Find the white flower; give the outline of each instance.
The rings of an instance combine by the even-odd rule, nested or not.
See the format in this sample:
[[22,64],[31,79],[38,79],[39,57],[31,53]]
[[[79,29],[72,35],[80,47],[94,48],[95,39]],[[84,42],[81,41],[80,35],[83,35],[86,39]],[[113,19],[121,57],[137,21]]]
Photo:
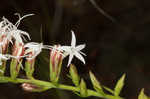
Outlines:
[[72,60],[74,56],[76,57],[85,64],[85,61],[82,55],[86,55],[82,52],[81,51],[84,47],[85,49],[85,44],[83,44],[76,46],[76,39],[75,35],[73,31],[71,31],[72,33],[72,37],[71,46],[62,46],[57,49],[65,52],[63,53],[67,55],[65,56],[69,55],[69,59],[67,67],[68,66],[70,65]]
[[24,36],[23,35],[27,36],[29,40],[31,40],[29,34],[27,32],[17,29],[22,19],[24,19],[26,17],[34,15],[35,14],[29,14],[25,15],[22,17],[20,17],[20,14],[17,13],[15,14],[19,16],[19,19],[16,23],[17,24],[13,25],[15,27],[11,30],[10,35],[13,36],[11,37],[15,39],[15,41],[22,43],[23,43],[22,37],[24,40],[26,40]]
[[[51,49],[52,47],[48,45],[43,45],[43,43],[30,42],[24,45],[26,46],[23,47],[27,48],[25,51],[25,55],[29,56],[27,59],[31,59],[35,58],[38,54],[41,54],[39,53],[43,50],[41,49]],[[29,55],[29,54],[30,54],[31,55]]]
[[[20,30],[19,29],[13,30],[10,32],[11,34],[10,36],[8,36],[8,40],[11,37],[14,38],[16,42],[20,42],[20,43],[23,43],[23,39],[25,40],[27,40],[25,39],[24,35],[27,36],[29,40],[31,40],[29,34],[27,32]],[[23,39],[22,39],[23,38]]]
[[[4,43],[8,41],[8,36],[9,36],[8,32],[10,32],[10,28],[12,28],[11,25],[12,27],[12,23],[11,23],[4,17],[3,17],[1,22],[0,23],[0,42],[1,46],[2,44],[6,44]],[[10,40],[9,39],[9,41],[10,41]]]
[[18,27],[20,23],[20,21],[26,17],[31,16],[34,14],[29,14],[25,15],[22,17],[21,18],[19,14],[16,14],[19,16],[19,20],[17,21],[15,25],[10,22],[9,20],[4,17],[2,19],[4,20],[0,22],[0,39],[4,34],[5,38],[3,41],[4,42],[8,41],[12,43],[12,38],[16,41],[22,43],[23,43],[22,37],[25,41],[25,37],[23,35],[27,36],[30,41],[30,37],[28,33],[24,31],[18,29]]

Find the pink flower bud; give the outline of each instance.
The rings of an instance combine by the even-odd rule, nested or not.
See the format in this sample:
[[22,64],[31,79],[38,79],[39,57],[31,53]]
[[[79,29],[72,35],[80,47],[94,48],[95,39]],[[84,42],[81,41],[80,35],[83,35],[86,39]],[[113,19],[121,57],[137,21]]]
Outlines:
[[13,51],[12,55],[17,58],[20,59],[20,56],[21,58],[24,54],[24,45],[25,44],[16,42],[13,47]]
[[22,63],[22,59],[21,59],[24,54],[24,45],[21,43],[15,42],[14,46],[13,47],[13,52],[11,57],[15,58],[11,60],[10,69],[10,73],[12,78],[14,79],[18,76],[20,69],[21,65],[22,67],[21,61]]
[[63,59],[62,52],[57,50],[56,49],[61,46],[59,45],[55,45],[51,52],[50,53],[50,79],[51,81],[56,83],[57,82],[58,82],[59,77],[61,69],[62,61]]
[[24,83],[20,86],[24,89],[23,90],[30,92],[32,92],[36,91],[36,92],[44,90],[42,88],[34,84],[28,83]]

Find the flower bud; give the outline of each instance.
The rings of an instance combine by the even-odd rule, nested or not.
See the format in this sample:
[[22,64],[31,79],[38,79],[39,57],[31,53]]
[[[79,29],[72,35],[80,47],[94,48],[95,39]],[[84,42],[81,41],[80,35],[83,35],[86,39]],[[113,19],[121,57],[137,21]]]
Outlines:
[[61,46],[59,45],[55,45],[51,52],[50,53],[50,81],[55,82],[53,83],[57,83],[58,82],[61,70],[63,57],[61,52],[57,50],[56,51],[57,47]]
[[70,67],[70,71],[69,71],[72,81],[75,85],[75,86],[79,86],[80,77],[79,76],[77,70],[75,66],[71,64]]
[[[7,53],[8,45],[9,43],[7,39],[6,41],[6,37],[7,36],[3,35],[1,36],[0,37],[0,53],[5,54]],[[1,70],[0,75],[1,76],[3,76],[6,68],[6,60],[2,60],[2,64],[0,64],[0,72]]]
[[18,43],[16,42],[14,46],[12,47],[14,47],[13,52],[13,54],[12,54],[14,58],[11,60],[10,69],[10,74],[13,79],[16,78],[20,70],[20,68],[22,64],[21,63],[22,61],[21,56],[25,55],[24,54],[24,45],[22,43]]
[[80,87],[80,93],[81,97],[87,97],[87,89],[85,81],[82,79],[81,78]]
[[43,47],[44,49],[44,47],[43,43],[30,42],[26,44],[25,44],[24,48],[25,46],[25,54],[26,58],[25,67],[26,74],[29,79],[32,79],[33,78],[32,74],[33,76],[34,70],[34,66],[36,57],[39,55],[42,50]]
[[106,93],[104,93],[102,88],[99,82],[91,71],[89,72],[91,81],[95,90],[101,94],[104,95]]
[[40,92],[46,90],[48,88],[43,88],[40,86],[34,84],[28,83],[23,83],[21,86],[23,90],[30,92]]
[[0,37],[0,43],[1,53],[6,54],[9,42],[6,38],[6,36],[4,35]]

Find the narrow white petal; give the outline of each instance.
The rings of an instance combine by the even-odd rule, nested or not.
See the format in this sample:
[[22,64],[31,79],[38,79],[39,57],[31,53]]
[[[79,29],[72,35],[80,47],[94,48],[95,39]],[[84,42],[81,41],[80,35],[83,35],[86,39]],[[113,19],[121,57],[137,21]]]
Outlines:
[[0,60],[8,60],[10,58],[6,56],[7,55],[0,54]]
[[71,30],[72,34],[72,38],[71,43],[71,47],[75,47],[76,43],[76,38],[73,30],[72,32]]
[[35,42],[34,42],[30,42],[24,45],[26,46],[23,47],[28,48],[37,47],[43,44]]
[[85,61],[83,57],[80,53],[76,52],[75,51],[75,56],[81,61],[85,64]]
[[4,56],[0,58],[3,60],[7,60],[10,59]]
[[68,66],[70,65],[73,58],[73,54],[70,54],[68,63],[67,67]]
[[31,39],[28,33],[24,31],[20,30],[18,30],[20,33],[27,36],[30,41]]
[[19,19],[16,23],[15,26],[18,27],[20,23],[20,21],[26,17],[34,15],[35,14],[26,14],[28,15],[24,15],[24,16],[20,18],[20,17],[19,15]]
[[58,50],[67,52],[68,53],[72,52],[71,51],[71,47],[69,46],[60,46],[62,47],[58,47]]
[[86,54],[80,51],[78,52],[85,56],[88,56]]
[[85,48],[85,46],[87,45],[84,44],[76,46],[75,50],[76,49],[78,51],[79,51]]
[[54,46],[47,45],[43,45],[43,49],[51,49],[52,51],[53,47]]

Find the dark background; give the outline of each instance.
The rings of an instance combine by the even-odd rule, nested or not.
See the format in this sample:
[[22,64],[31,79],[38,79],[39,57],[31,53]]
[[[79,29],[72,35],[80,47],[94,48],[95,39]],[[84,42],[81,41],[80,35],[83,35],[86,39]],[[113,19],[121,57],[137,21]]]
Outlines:
[[[22,21],[19,28],[26,31],[30,33],[32,40],[36,42],[41,42],[52,45],[57,44],[70,44],[71,36],[70,30],[74,30],[77,40],[77,44],[86,43],[86,48],[82,51],[87,54],[86,58],[86,64],[84,65],[76,59],[73,60],[73,62],[77,67],[81,76],[88,82],[88,86],[90,89],[91,85],[90,80],[87,72],[91,69],[102,84],[112,88],[114,87],[116,82],[123,73],[126,73],[126,77],[125,86],[121,94],[121,95],[127,99],[136,99],[141,89],[141,88],[145,88],[146,95],[150,95],[149,90],[150,92],[150,74],[149,70],[150,64],[150,1],[148,0],[95,0],[98,6],[100,7],[110,15],[113,17],[114,21],[112,21],[101,13],[93,6],[89,0],[0,0],[0,17],[4,16],[14,23],[17,21],[18,17],[13,14],[17,12],[23,15],[33,13],[36,15],[27,18]],[[62,91],[53,89],[45,92],[39,93],[34,93],[26,92],[21,89],[20,84],[13,84],[10,83],[6,84],[0,84],[0,99],[71,99],[82,99],[68,91]],[[47,59],[42,58],[38,57],[37,70],[34,75],[40,79],[47,80],[46,76],[48,73],[47,69],[48,64]],[[71,81],[67,78],[68,68],[64,65],[66,65],[67,59],[65,59],[63,68],[62,73],[62,78],[61,82],[70,83]],[[49,51],[41,54],[41,57],[48,56]],[[99,99],[94,97],[90,97],[86,99]]]

